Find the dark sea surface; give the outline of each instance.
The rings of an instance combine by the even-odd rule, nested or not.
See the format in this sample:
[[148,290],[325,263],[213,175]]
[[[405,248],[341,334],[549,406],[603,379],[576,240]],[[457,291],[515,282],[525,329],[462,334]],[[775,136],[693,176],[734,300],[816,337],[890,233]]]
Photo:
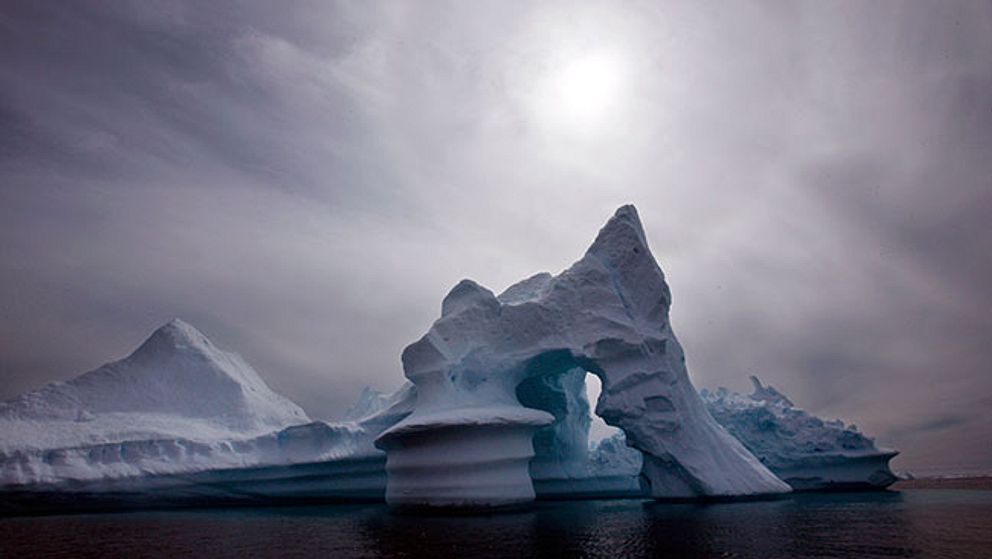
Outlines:
[[523,511],[473,516],[420,516],[397,514],[379,504],[246,508],[196,509],[0,518],[0,557],[420,557],[443,558],[480,557],[723,557],[762,558],[851,557],[992,558],[992,491],[956,489],[917,489],[874,493],[820,494],[795,495],[775,500],[702,504],[664,504],[641,500],[541,502]]

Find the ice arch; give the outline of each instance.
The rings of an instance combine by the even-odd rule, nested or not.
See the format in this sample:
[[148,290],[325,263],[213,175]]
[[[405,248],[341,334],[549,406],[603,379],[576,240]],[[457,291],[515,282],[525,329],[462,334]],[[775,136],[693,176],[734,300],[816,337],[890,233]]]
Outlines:
[[634,206],[624,206],[609,220],[583,258],[557,276],[542,273],[515,284],[499,296],[470,280],[463,280],[451,290],[442,303],[442,314],[425,336],[405,349],[402,356],[405,375],[417,386],[418,400],[412,414],[380,435],[376,444],[387,452],[387,503],[398,506],[509,506],[534,499],[534,492],[528,471],[534,431],[553,422],[553,415],[521,405],[515,390],[529,379],[551,373],[562,374],[575,368],[594,372],[604,387],[595,412],[609,424],[623,429],[630,444],[644,453],[642,474],[653,497],[664,498],[753,495],[784,492],[790,489],[710,417],[689,379],[683,353],[669,323],[670,291],[650,250]]

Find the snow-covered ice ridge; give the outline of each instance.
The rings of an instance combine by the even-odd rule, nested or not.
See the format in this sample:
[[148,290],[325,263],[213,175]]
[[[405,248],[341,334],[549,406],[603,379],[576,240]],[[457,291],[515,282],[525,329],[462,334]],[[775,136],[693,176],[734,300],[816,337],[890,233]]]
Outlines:
[[777,475],[797,490],[814,489],[885,488],[897,480],[889,466],[889,461],[899,453],[891,450],[878,448],[873,440],[860,433],[856,427],[846,425],[840,420],[824,420],[794,406],[790,400],[771,386],[764,386],[756,377],[751,376],[754,389],[751,395],[746,396],[720,388],[715,391],[702,390],[701,395],[711,415],[733,435],[737,438]]
[[[589,371],[599,376],[603,387],[595,412],[608,423],[623,430],[629,443],[643,453],[641,474],[650,495],[657,498],[760,495],[787,492],[789,488],[711,417],[689,379],[682,350],[669,323],[670,290],[649,248],[635,207],[623,205],[605,225],[583,257],[558,276],[542,273],[517,283],[498,296],[471,280],[463,280],[444,297],[440,317],[420,340],[407,347],[402,355],[405,376],[416,386],[418,397],[412,413],[379,436],[375,443],[387,453],[387,502],[400,507],[497,506],[527,502],[535,496],[528,469],[534,450],[531,441],[535,432],[556,421],[553,414],[520,405],[517,388],[532,379]],[[541,383],[532,383],[531,390],[543,390]]]
[[180,474],[318,463],[339,463],[340,469],[323,467],[323,473],[338,476],[317,490],[339,487],[341,494],[382,498],[385,484],[382,453],[372,446],[374,436],[410,412],[412,387],[407,385],[391,397],[370,398],[356,404],[346,422],[334,423],[311,421],[299,406],[272,391],[241,357],[219,349],[191,325],[176,319],[157,330],[130,356],[65,382],[53,383],[0,404],[0,490],[35,490],[122,491],[149,485],[189,488],[188,478],[168,478]]
[[[191,424],[196,426],[193,435],[214,438],[263,433],[292,424],[305,423],[310,420],[300,406],[273,392],[240,356],[219,349],[191,325],[176,319],[158,329],[131,355],[65,382],[55,382],[0,404],[0,422],[21,422],[22,430],[4,430],[1,447],[62,446],[82,441],[105,442],[109,439],[129,439],[142,436],[166,436],[189,435]],[[53,428],[61,423],[71,428],[64,430]],[[32,425],[42,425],[43,429],[31,429]]]

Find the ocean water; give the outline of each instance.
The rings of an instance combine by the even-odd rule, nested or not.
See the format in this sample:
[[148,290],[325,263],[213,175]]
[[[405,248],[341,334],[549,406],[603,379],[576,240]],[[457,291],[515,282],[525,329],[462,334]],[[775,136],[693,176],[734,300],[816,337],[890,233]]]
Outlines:
[[249,508],[225,508],[0,518],[0,557],[330,557],[423,557],[449,559],[468,557],[646,557],[808,558],[847,557],[992,558],[992,491],[928,489],[894,492],[796,495],[776,500],[703,504],[664,504],[641,500],[541,502],[524,511],[472,516],[403,515],[377,504]]

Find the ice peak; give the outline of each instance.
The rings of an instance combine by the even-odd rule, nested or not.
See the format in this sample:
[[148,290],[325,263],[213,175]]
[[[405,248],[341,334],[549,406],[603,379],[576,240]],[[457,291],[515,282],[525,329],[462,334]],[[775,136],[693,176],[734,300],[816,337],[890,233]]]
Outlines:
[[179,318],[174,318],[157,329],[152,335],[166,335],[174,339],[194,341],[201,340],[205,340],[205,336],[195,327]]
[[192,325],[178,317],[175,317],[170,320],[160,328],[168,328],[180,330],[190,330],[198,332]]
[[629,204],[620,207],[598,233],[597,237],[587,252],[601,256],[609,253],[618,246],[644,247],[644,251],[635,251],[648,255],[646,237],[636,209],[633,205]]
[[222,428],[239,432],[256,432],[307,421],[306,415],[301,408],[271,390],[254,369],[236,354],[220,350],[193,326],[176,318],[158,328],[128,357],[112,362],[62,383],[52,384],[18,398],[12,413],[25,418],[47,418],[75,420],[81,411],[99,417],[103,414],[130,413],[151,413],[205,420]]
[[154,370],[168,378],[176,377],[185,365],[161,367],[163,363],[197,362],[202,365],[189,369],[197,371],[197,376],[210,376],[222,382],[243,385],[264,384],[254,371],[238,356],[227,352],[217,347],[201,332],[190,324],[176,317],[158,328],[124,360],[132,363],[137,367],[133,370],[140,376]]
[[442,317],[470,307],[490,308],[498,311],[499,303],[492,291],[469,279],[463,279],[447,294],[442,302]]
[[151,351],[157,352],[164,349],[196,348],[200,349],[212,347],[211,342],[195,327],[179,318],[174,318],[154,331],[144,343],[136,350],[135,354]]
[[614,287],[622,300],[628,314],[643,327],[654,330],[667,324],[671,296],[664,275],[648,246],[645,234],[636,210],[632,204],[620,207],[599,232],[595,240],[586,253],[585,258],[597,260],[611,275]]
[[750,379],[754,389],[750,397],[754,401],[762,401],[781,404],[788,407],[794,407],[793,402],[786,396],[770,385],[766,386],[762,384],[760,380],[755,376],[751,374]]
[[620,206],[615,212],[610,221],[619,219],[626,220],[635,224],[638,229],[642,227],[636,207],[632,204],[627,204]]

